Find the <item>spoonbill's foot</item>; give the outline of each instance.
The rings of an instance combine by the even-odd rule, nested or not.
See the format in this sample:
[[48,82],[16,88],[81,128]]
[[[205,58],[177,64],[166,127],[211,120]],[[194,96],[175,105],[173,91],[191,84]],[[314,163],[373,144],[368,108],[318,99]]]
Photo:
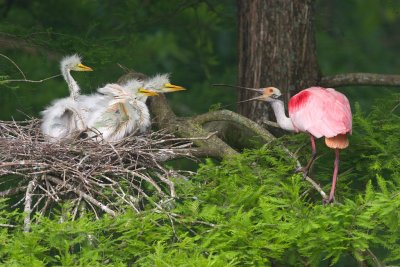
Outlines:
[[332,198],[324,198],[323,200],[323,204],[326,205],[334,203],[335,200],[334,197]]
[[305,180],[309,173],[309,168],[304,167],[300,167],[296,169],[295,172],[296,173],[303,173],[303,180]]

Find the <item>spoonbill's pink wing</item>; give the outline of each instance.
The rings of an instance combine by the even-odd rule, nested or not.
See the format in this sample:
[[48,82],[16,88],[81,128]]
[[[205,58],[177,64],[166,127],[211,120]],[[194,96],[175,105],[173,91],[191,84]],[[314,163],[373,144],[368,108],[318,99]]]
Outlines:
[[321,87],[311,87],[300,92],[291,98],[289,102],[289,115],[295,127],[298,131],[307,132],[318,138],[323,137],[333,137],[339,134],[351,133],[352,123],[351,111],[349,103],[345,95],[330,88],[326,89]]

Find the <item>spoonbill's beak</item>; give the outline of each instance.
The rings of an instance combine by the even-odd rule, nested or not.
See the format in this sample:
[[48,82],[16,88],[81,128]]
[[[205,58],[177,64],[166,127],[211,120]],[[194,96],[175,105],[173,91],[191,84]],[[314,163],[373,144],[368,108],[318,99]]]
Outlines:
[[265,100],[266,96],[265,95],[261,95],[256,97],[255,97],[241,101],[236,102],[239,103],[241,103],[246,102],[260,100]]

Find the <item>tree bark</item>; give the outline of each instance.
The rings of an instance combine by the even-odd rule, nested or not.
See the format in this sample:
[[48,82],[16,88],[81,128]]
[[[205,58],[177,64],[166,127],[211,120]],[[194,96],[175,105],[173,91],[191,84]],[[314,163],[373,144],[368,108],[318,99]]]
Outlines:
[[[304,88],[317,84],[320,76],[320,72],[317,59],[313,19],[314,12],[312,0],[254,0],[250,1],[244,0],[237,0],[238,10],[238,84],[242,86],[259,88],[269,86],[277,87],[283,92],[286,102],[292,94]],[[264,120],[268,120],[268,106],[261,102],[253,101],[239,104],[238,112],[242,115],[260,123]],[[238,101],[245,100],[255,96],[254,92],[240,89],[238,93]]]

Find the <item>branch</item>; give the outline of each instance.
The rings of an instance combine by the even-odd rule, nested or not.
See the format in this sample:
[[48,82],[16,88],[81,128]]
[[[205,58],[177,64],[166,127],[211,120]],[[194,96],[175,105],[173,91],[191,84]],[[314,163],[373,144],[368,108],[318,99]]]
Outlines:
[[15,66],[21,74],[23,78],[24,79],[14,79],[4,80],[0,80],[0,83],[4,83],[17,82],[23,82],[36,83],[40,83],[45,81],[51,79],[61,76],[61,74],[54,75],[40,80],[31,80],[27,79],[24,73],[21,69],[12,59],[1,53],[0,52],[0,56],[11,62],[11,64]]
[[32,211],[32,195],[35,184],[35,181],[36,179],[32,180],[28,183],[28,184],[25,196],[25,201],[24,212],[25,214],[23,231],[25,232],[29,232],[30,228],[31,221],[30,218]]
[[26,77],[24,73],[23,72],[15,62],[10,58],[5,55],[0,53],[0,57],[1,56],[9,61],[16,67],[23,77],[25,80],[26,78]]
[[[151,98],[150,108],[154,115],[154,119],[160,128],[164,128],[168,131],[183,137],[196,139],[200,136],[208,136],[209,132],[202,128],[199,124],[194,122],[189,119],[182,119],[177,117],[173,112],[169,106],[165,96],[161,95],[160,96]],[[213,134],[208,140],[193,140],[193,143],[198,146],[205,155],[210,157],[221,158],[232,155],[236,155],[239,153],[236,151],[222,140]]]
[[382,267],[384,266],[373,252],[368,248],[367,247],[366,253],[370,255],[373,261],[377,267]]
[[400,75],[393,75],[370,73],[344,73],[346,74],[341,74],[330,76],[326,76],[321,78],[320,85],[326,87],[331,87],[352,86],[350,85],[357,86],[363,86],[361,85],[370,86],[400,86]]
[[17,226],[9,224],[0,224],[0,227],[14,228],[17,227]]
[[18,193],[23,192],[27,189],[27,186],[23,186],[19,187],[11,188],[10,189],[3,191],[0,192],[0,197],[6,197],[18,194]]
[[220,110],[218,111],[210,112],[200,115],[194,117],[189,120],[192,121],[201,125],[202,125],[208,122],[217,121],[226,121],[234,123],[241,128],[249,130],[267,142],[272,140],[275,137],[258,124],[255,122],[243,116],[232,111],[226,110]]
[[61,76],[61,74],[56,74],[58,75],[55,75],[45,78],[38,80],[21,79],[17,79],[3,80],[0,81],[2,83],[18,82],[22,82],[37,83],[41,83],[47,80],[48,80]]
[[[311,178],[308,176],[304,176],[304,179],[310,183],[318,192],[321,196],[322,196],[323,200],[327,200],[328,198],[327,194],[323,191],[321,187]],[[301,164],[295,155],[288,149],[282,145],[283,150],[293,159],[295,160],[297,167],[298,168],[302,168],[302,166]]]

